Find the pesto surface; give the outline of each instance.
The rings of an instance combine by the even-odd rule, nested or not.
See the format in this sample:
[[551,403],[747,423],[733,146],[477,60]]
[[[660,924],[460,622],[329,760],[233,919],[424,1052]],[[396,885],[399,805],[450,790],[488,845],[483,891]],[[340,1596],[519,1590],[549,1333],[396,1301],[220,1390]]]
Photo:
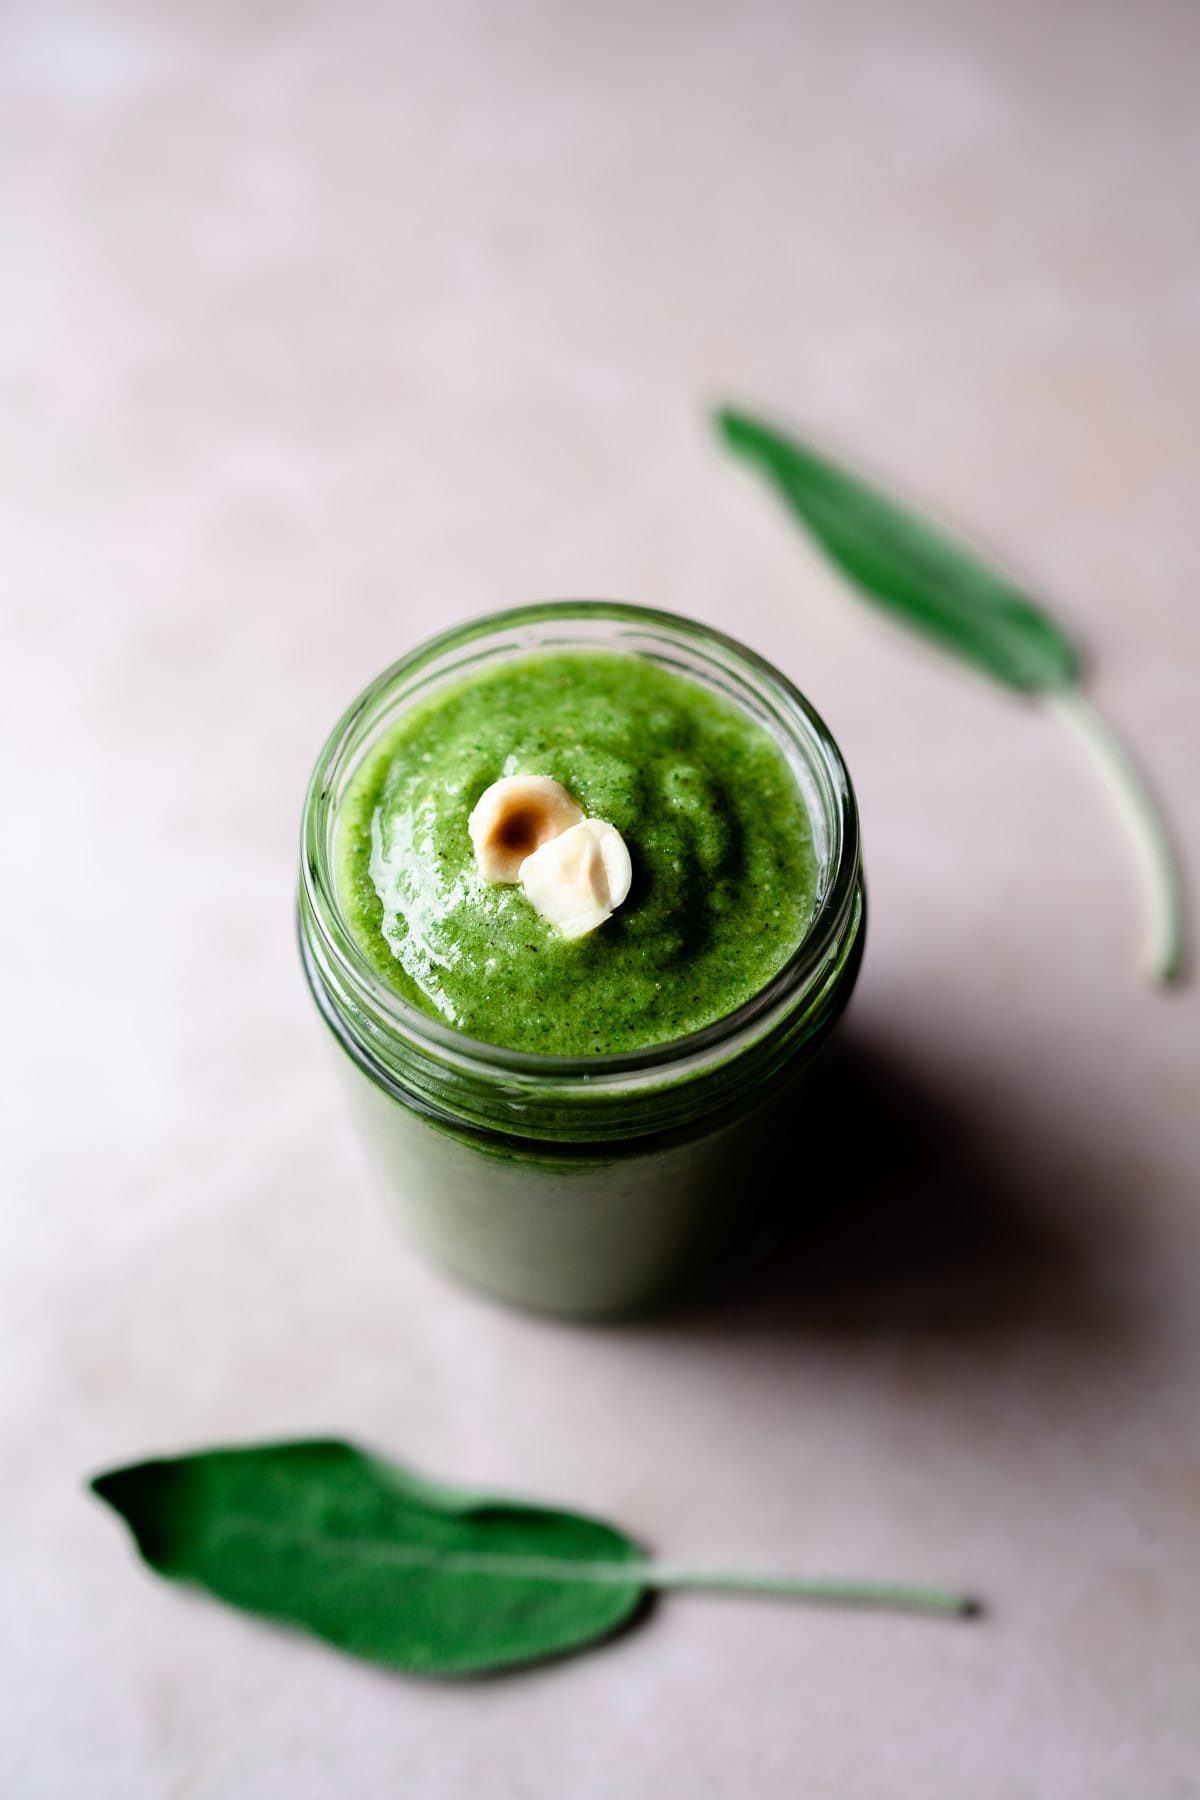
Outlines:
[[[810,821],[792,770],[767,732],[741,710],[684,677],[631,654],[573,649],[500,662],[438,692],[403,715],[358,769],[342,806],[337,844],[339,894],[356,939],[388,982],[413,1003],[476,1038],[512,1049],[571,1055],[625,1052],[663,1043],[714,1022],[751,998],[782,966],[804,934],[813,910],[817,871]],[[565,941],[534,912],[518,886],[489,884],[478,875],[466,821],[481,792],[501,775],[547,775],[559,780],[591,815],[612,821],[626,839],[634,865],[631,895],[608,922],[581,940]]]

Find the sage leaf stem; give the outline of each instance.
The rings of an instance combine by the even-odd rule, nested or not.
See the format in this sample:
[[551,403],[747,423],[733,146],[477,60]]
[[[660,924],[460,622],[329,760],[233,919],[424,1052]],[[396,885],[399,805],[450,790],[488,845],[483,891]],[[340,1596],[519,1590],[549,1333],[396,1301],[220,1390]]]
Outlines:
[[1167,826],[1132,755],[1119,736],[1080,689],[1045,695],[1046,704],[1079,741],[1105,785],[1134,852],[1145,889],[1147,906],[1145,965],[1150,978],[1164,986],[1181,981],[1187,972],[1187,903],[1182,874]]
[[979,1615],[983,1609],[977,1599],[965,1593],[913,1585],[834,1578],[818,1578],[766,1573],[752,1573],[650,1563],[642,1572],[646,1585],[665,1590],[687,1589],[863,1609],[908,1612],[964,1618]]

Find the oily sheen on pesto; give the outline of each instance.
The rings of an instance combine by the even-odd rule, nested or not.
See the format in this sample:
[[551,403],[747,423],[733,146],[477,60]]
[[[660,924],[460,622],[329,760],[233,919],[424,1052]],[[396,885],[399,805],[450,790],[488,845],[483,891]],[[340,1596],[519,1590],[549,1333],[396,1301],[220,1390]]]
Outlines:
[[[669,1041],[722,1018],[754,995],[780,969],[804,934],[814,906],[817,870],[810,820],[793,773],[773,739],[748,714],[684,676],[630,653],[580,649],[535,654],[495,664],[439,691],[404,714],[358,769],[342,804],[337,851],[340,900],[356,938],[381,975],[410,1001],[473,1037],[506,1048],[565,1055],[627,1052]],[[604,926],[582,940],[566,941],[534,913],[518,887],[485,882],[477,871],[467,823],[474,802],[493,781],[510,774],[546,774],[561,782],[591,816],[612,821],[630,848],[634,874],[629,900]]]

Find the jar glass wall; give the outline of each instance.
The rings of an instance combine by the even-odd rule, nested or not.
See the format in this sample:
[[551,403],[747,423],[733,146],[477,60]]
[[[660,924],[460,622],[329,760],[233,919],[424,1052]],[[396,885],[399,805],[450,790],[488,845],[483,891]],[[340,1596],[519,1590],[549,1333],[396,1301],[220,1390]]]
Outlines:
[[[649,1305],[749,1249],[768,1229],[782,1196],[769,1170],[784,1116],[795,1134],[796,1082],[850,997],[861,956],[865,918],[857,814],[846,767],[828,731],[797,690],[761,658],[723,635],[675,616],[616,603],[568,600],[493,615],[432,639],[386,671],[347,709],[318,758],[304,809],[299,907],[302,955],[312,993],[340,1048],[353,1102],[372,1156],[411,1236],[451,1270],[517,1304],[579,1316],[612,1315]],[[407,709],[490,664],[535,652],[591,649],[647,658],[730,700],[772,736],[792,768],[810,816],[818,867],[816,896],[807,929],[783,968],[750,1001],[703,1030],[641,1052],[568,1058],[508,1050],[477,1041],[415,1007],[385,981],[354,936],[336,891],[335,852],[341,804],[362,761]]]

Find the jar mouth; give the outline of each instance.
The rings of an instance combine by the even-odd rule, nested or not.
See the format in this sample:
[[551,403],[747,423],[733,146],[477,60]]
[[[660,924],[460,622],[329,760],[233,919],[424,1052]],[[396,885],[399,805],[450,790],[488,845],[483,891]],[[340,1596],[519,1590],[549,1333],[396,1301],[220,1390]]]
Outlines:
[[[301,908],[308,932],[317,934],[316,963],[336,971],[338,988],[349,990],[373,1027],[463,1071],[507,1078],[515,1085],[593,1092],[641,1078],[663,1081],[713,1062],[759,1035],[781,1012],[820,984],[845,937],[859,898],[860,849],[857,807],[844,761],[826,725],[799,690],[770,663],[733,638],[709,626],[666,611],[604,600],[557,600],[487,614],[425,641],[382,672],[344,711],[320,752],[305,798],[301,837]],[[357,941],[338,898],[333,850],[340,802],[355,771],[383,730],[411,704],[479,667],[484,659],[505,660],[543,649],[583,649],[589,645],[649,658],[722,694],[768,729],[792,765],[812,820],[819,861],[817,894],[809,924],[792,953],[770,981],[741,1006],[694,1032],[636,1051],[571,1056],[509,1049],[477,1039],[425,1012],[388,984]]]

